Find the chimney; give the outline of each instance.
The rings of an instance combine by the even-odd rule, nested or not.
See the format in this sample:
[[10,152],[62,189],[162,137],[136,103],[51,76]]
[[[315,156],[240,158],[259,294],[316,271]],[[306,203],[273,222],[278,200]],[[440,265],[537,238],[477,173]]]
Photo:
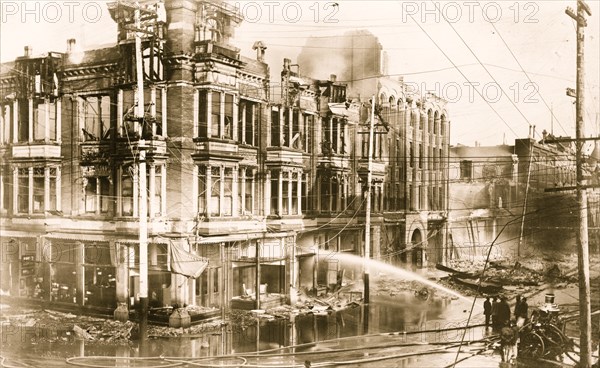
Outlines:
[[76,44],[76,40],[77,39],[71,38],[67,40],[67,53],[72,53],[75,49]]
[[33,50],[32,46],[25,46],[24,49],[24,57],[28,58],[32,56],[33,52]]
[[332,82],[336,82],[337,78],[338,77],[334,74],[331,74],[330,77],[330,81]]
[[288,71],[290,70],[291,60],[287,58],[284,58],[283,69],[284,71]]

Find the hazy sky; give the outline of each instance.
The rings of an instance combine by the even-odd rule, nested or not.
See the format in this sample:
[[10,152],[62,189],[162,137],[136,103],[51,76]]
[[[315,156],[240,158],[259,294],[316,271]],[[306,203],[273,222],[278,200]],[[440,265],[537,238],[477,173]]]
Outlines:
[[[254,53],[251,47],[255,40],[262,40],[267,46],[267,59],[273,72],[272,79],[277,81],[283,56],[295,60],[308,36],[323,36],[338,35],[352,29],[366,29],[378,36],[389,57],[389,74],[395,76],[404,75],[404,79],[422,90],[431,90],[450,102],[451,142],[472,145],[476,141],[489,145],[514,142],[514,138],[527,136],[529,124],[536,125],[536,131],[551,130],[551,105],[555,116],[553,127],[555,135],[575,135],[574,127],[575,113],[573,100],[565,95],[566,87],[575,87],[576,57],[575,22],[564,13],[567,6],[576,7],[576,0],[522,1],[361,1],[339,0],[335,2],[309,0],[305,1],[242,1],[236,2],[246,20],[236,32],[235,44],[241,48],[244,55],[252,57]],[[35,54],[51,51],[65,51],[66,38],[75,38],[84,49],[116,42],[116,26],[109,15],[104,1],[18,1],[0,0],[0,21],[1,61],[9,61],[22,54],[24,45],[32,45]],[[600,49],[599,44],[600,0],[587,0],[592,12],[586,31],[586,109],[585,113],[586,135],[597,134],[599,122]]]

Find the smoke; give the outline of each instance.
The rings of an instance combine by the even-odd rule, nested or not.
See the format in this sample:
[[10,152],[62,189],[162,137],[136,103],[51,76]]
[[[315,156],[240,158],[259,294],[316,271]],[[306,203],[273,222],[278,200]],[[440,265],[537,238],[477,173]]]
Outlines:
[[382,75],[384,71],[383,64],[382,46],[377,37],[367,30],[353,30],[337,36],[309,37],[298,57],[297,61],[300,66],[300,74],[317,79],[328,79],[331,74],[337,75],[337,81],[349,83],[365,78]]

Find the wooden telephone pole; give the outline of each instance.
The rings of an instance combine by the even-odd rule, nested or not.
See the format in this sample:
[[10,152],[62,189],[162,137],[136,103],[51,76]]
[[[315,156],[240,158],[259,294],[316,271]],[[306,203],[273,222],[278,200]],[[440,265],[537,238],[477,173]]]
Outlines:
[[591,10],[583,0],[577,0],[577,14],[570,8],[566,8],[566,13],[577,22],[577,65],[576,88],[576,170],[577,178],[576,185],[579,210],[579,230],[577,234],[579,294],[580,361],[579,368],[590,368],[592,363],[591,318],[590,273],[588,237],[587,206],[587,197],[586,190],[582,188],[583,184],[582,157],[583,139],[584,87],[584,29],[587,25],[585,15],[591,16]]
[[[371,108],[369,122],[368,156],[366,191],[365,226],[364,254],[363,263],[363,283],[364,287],[363,294],[363,302],[367,305],[370,301],[370,292],[369,267],[371,234],[371,207],[372,177],[372,164],[374,131],[375,109],[375,95],[373,95],[371,102]],[[364,317],[368,322],[368,315]]]

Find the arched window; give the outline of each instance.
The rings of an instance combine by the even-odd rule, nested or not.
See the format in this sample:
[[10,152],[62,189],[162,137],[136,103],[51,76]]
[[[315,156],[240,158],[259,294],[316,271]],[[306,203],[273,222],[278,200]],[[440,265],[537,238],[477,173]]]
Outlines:
[[213,18],[208,18],[210,19],[207,19],[205,28],[206,32],[206,39],[208,39],[214,42],[220,42],[221,38],[221,33],[219,21]]

